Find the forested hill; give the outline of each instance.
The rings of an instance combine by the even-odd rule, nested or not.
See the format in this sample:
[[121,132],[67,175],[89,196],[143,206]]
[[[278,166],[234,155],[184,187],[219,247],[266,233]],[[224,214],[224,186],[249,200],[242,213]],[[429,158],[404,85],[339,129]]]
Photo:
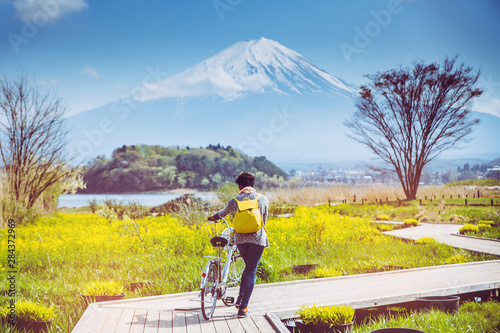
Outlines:
[[189,148],[140,145],[133,145],[120,147],[114,151],[110,159],[99,157],[89,164],[85,170],[84,179],[87,188],[78,193],[127,193],[185,188],[193,188],[203,190],[214,189],[228,181],[233,183],[236,177],[241,171],[252,172],[257,176],[256,187],[265,188],[275,186],[286,179],[286,174],[279,168],[264,157],[250,157],[235,150],[229,146],[211,145],[205,148]]

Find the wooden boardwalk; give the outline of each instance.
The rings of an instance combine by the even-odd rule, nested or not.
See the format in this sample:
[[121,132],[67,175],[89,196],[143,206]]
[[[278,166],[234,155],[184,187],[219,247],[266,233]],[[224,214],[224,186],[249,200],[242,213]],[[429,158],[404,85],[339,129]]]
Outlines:
[[256,315],[242,319],[238,319],[234,314],[228,314],[227,311],[220,311],[214,316],[212,320],[208,321],[203,318],[200,311],[184,311],[149,309],[137,308],[128,306],[92,303],[88,308],[75,327],[72,332],[107,332],[125,333],[129,332],[152,333],[203,332],[208,332],[212,333],[221,332],[246,332],[259,333],[276,332],[269,321],[262,315]]
[[236,311],[234,307],[228,308],[221,304],[215,311],[214,320],[206,321],[202,318],[198,303],[189,300],[197,296],[197,292],[158,296],[91,304],[72,331],[73,333],[122,332],[244,332],[287,332],[279,320],[294,317],[299,306],[303,304],[329,305],[346,304],[358,308],[362,308],[414,301],[417,297],[459,294],[500,288],[500,260],[403,270],[377,273],[259,285],[255,288],[249,308],[251,316],[242,320],[235,317]]
[[500,241],[458,235],[458,230],[463,225],[453,224],[440,224],[422,223],[421,225],[411,228],[407,228],[385,232],[383,233],[389,235],[401,238],[417,240],[423,237],[431,237],[435,239],[439,242],[444,243],[457,248],[461,248],[477,252],[496,255],[500,256]]
[[[73,329],[72,333],[125,333],[129,332],[158,333],[162,332],[173,333],[181,332],[212,333],[246,333],[289,332],[280,320],[295,317],[295,311],[303,304],[329,305],[344,304],[353,306],[355,309],[414,301],[418,297],[452,295],[489,290],[500,289],[500,260],[429,267],[377,273],[257,285],[249,305],[250,316],[244,319],[237,319],[235,307],[227,308],[220,302],[215,312],[213,320],[207,321],[202,317],[199,303],[191,300],[197,298],[198,292],[185,293],[141,298],[91,304]],[[439,241],[450,245],[475,251],[500,255],[500,242],[474,239],[450,235],[457,232],[460,225],[438,224],[423,224],[418,227],[385,232],[393,236],[416,240],[422,237],[432,237]]]

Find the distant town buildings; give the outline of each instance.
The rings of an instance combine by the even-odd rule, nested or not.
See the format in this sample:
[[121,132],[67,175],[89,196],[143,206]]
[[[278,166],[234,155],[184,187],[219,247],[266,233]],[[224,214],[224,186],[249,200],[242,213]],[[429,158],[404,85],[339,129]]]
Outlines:
[[301,170],[287,170],[288,178],[295,178],[304,182],[335,183],[358,184],[370,184],[379,182],[388,183],[398,182],[397,177],[393,174],[388,172],[376,171],[369,169],[324,169],[320,164],[317,169],[307,171]]
[[[390,184],[399,183],[399,180],[394,172],[380,169],[376,170],[368,168],[344,169],[325,169],[320,163],[317,168],[306,170],[291,169],[286,171],[290,179],[295,178],[296,182],[307,183],[305,184],[315,183],[319,184],[324,183],[325,185],[329,183],[352,184],[371,184],[375,183]],[[420,185],[440,185],[454,181],[468,179],[478,179],[493,178],[500,179],[500,165],[490,168],[482,166],[476,166],[470,167],[467,163],[464,166],[439,172],[429,172],[426,168],[421,176]]]

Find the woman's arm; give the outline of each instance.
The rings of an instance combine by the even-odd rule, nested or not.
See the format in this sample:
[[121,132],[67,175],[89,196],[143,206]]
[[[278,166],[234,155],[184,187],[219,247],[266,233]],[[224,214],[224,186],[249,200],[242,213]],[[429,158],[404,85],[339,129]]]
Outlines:
[[225,208],[224,208],[215,214],[209,217],[208,219],[214,221],[218,220],[232,213],[236,213],[238,208],[238,205],[235,199],[233,197],[228,203]]

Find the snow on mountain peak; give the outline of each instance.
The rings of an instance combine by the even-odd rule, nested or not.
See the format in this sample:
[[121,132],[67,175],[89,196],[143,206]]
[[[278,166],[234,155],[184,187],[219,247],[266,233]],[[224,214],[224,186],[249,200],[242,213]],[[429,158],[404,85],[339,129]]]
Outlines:
[[213,94],[229,100],[240,97],[252,92],[277,93],[286,95],[320,93],[335,94],[343,96],[349,96],[356,92],[356,87],[341,80],[316,67],[313,63],[296,52],[287,48],[275,41],[264,38],[254,40],[242,41],[236,43],[204,61],[185,71],[170,77],[156,84],[146,86],[148,93],[143,99],[144,100],[172,97],[180,98]]

